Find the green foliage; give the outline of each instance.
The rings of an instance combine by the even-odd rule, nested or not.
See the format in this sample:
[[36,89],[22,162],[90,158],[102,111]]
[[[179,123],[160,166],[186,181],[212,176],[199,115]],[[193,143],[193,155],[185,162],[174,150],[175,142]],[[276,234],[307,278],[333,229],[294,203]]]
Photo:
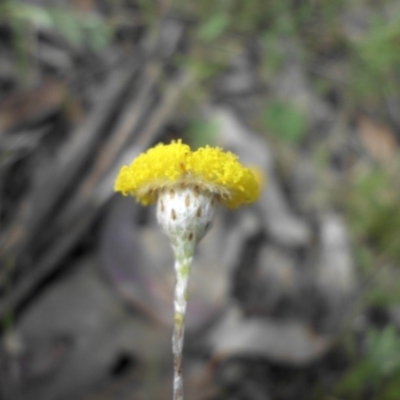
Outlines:
[[221,13],[212,16],[203,23],[200,27],[197,36],[199,40],[206,43],[210,43],[219,37],[227,28],[229,24],[229,18],[227,14]]
[[397,16],[396,18],[388,23],[382,19],[375,19],[375,21],[366,37],[358,47],[358,49],[363,60],[369,65],[370,69],[375,71],[378,73],[385,73],[389,71],[393,68],[400,65],[400,53],[392,50],[397,49],[400,38],[400,16]]
[[[197,2],[190,2],[186,0],[173,0],[170,7],[180,15],[188,15],[195,22],[192,32],[195,38],[190,56],[194,59],[186,64],[204,81],[216,76],[238,52],[230,49],[239,47],[242,51],[249,38],[259,38],[262,50],[260,74],[267,80],[272,80],[284,61],[290,60],[291,54],[282,44],[286,39],[299,44],[297,49],[300,56],[310,61],[310,65],[324,64],[331,54],[335,60],[344,60],[343,77],[339,78],[341,83],[345,83],[345,97],[358,103],[373,102],[378,103],[382,101],[382,94],[400,96],[398,86],[392,83],[398,79],[400,60],[400,53],[397,48],[400,32],[400,16],[392,15],[389,20],[377,17],[390,0],[375,2],[361,1],[357,6],[368,8],[375,21],[361,40],[352,42],[343,29],[343,16],[354,8],[354,3],[343,0],[304,2],[289,0],[272,1],[258,0],[204,0]],[[159,10],[152,0],[138,0],[140,11],[145,20],[154,23],[159,19]],[[322,80],[326,92],[337,88],[337,81],[328,74],[319,79],[320,88]],[[221,53],[225,53],[224,62],[221,62]]]
[[[352,186],[343,200],[353,238],[356,244],[355,249],[356,263],[369,278],[363,296],[363,304],[376,306],[384,308],[400,302],[400,252],[397,239],[400,226],[400,218],[399,163],[393,162],[392,164],[379,167],[370,167],[366,168],[353,177]],[[360,360],[356,361],[340,383],[337,393],[345,399],[354,400],[363,400],[367,398],[374,400],[394,400],[399,398],[400,385],[400,339],[395,326],[388,326],[383,331],[373,330],[367,332],[366,345],[366,355]]]
[[219,127],[217,122],[213,120],[207,120],[199,118],[194,118],[190,123],[188,128],[188,132],[190,136],[190,140],[191,144],[194,149],[210,144],[214,143]]
[[50,29],[56,31],[62,36],[71,44],[78,47],[87,46],[95,50],[99,50],[110,42],[112,32],[111,27],[107,22],[96,16],[87,14],[83,15],[69,10],[58,7],[50,7],[46,8],[14,1],[6,1],[0,7],[0,19],[11,24],[17,33],[20,32],[20,26],[32,26],[43,29]]
[[400,353],[400,339],[396,327],[393,325],[388,325],[382,332],[375,329],[372,329],[368,332],[367,337],[368,357],[371,362],[378,367],[378,369],[383,377],[391,376],[397,372],[400,372],[400,357],[398,356]]
[[111,28],[109,24],[94,15],[81,15],[61,9],[54,8],[48,10],[49,15],[53,24],[52,28],[58,30],[63,37],[71,44],[78,47],[85,45],[96,51],[101,49],[110,43],[112,34]]
[[[289,4],[289,0],[283,0],[279,2],[273,2],[261,0],[249,0],[245,1],[239,0],[232,0],[228,1],[220,0],[203,0],[200,2],[189,2],[186,0],[176,0],[174,4],[175,8],[182,12],[189,13],[197,17],[201,25],[210,23],[218,25],[229,21],[229,29],[242,33],[253,33],[270,18],[273,19],[271,13],[277,7],[276,3],[281,4]],[[219,17],[216,20],[215,15]],[[214,21],[219,20],[218,23]]]
[[393,82],[398,80],[398,72],[400,68],[400,53],[398,50],[398,46],[400,39],[400,14],[391,16],[390,20],[375,16],[373,23],[362,41],[352,47],[353,58],[351,65],[352,69],[351,80],[351,84],[355,94],[360,98],[364,96],[369,98],[387,94],[398,96],[400,95],[398,85],[393,85]]
[[277,33],[272,31],[273,32],[265,32],[261,37],[261,42],[263,50],[262,65],[262,71],[264,75],[267,79],[274,75],[279,69],[282,65],[285,59],[285,54],[280,44],[279,37]]
[[268,105],[263,113],[262,120],[265,127],[273,134],[289,142],[294,143],[298,142],[304,135],[307,127],[307,122],[306,115],[292,104],[281,102],[275,102]]
[[353,234],[359,243],[370,246],[379,257],[383,257],[400,264],[400,249],[397,238],[400,231],[400,192],[399,167],[394,165],[391,169],[382,167],[367,171],[356,178],[346,198],[346,204],[347,214]]
[[14,45],[19,73],[23,84],[29,83],[29,69],[31,46],[35,45],[34,36],[32,32],[34,28],[56,32],[62,37],[71,45],[77,48],[88,48],[96,51],[100,50],[111,42],[112,34],[111,25],[99,17],[93,14],[81,14],[59,7],[44,7],[18,2],[13,0],[3,1],[0,5],[0,21],[10,25],[13,32]]
[[396,278],[400,273],[398,266],[400,265],[400,250],[397,239],[400,228],[400,183],[399,176],[400,168],[397,162],[389,166],[373,167],[359,171],[357,175],[353,177],[349,188],[341,199],[344,206],[353,240],[356,244],[355,249],[355,255],[357,264],[365,275],[370,277],[372,283],[363,296],[366,304],[385,307],[400,301],[400,279]]
[[215,77],[219,73],[227,67],[227,61],[223,54],[216,55],[214,56],[213,52],[208,51],[206,52],[200,52],[199,54],[183,57],[177,58],[176,60],[179,65],[189,71],[192,75],[196,77],[197,81],[204,86],[202,88],[200,84],[196,89],[198,91],[204,91],[206,87],[203,85],[206,83]]
[[350,398],[354,399],[361,398],[362,393],[367,383],[375,386],[378,382],[379,372],[378,367],[368,360],[363,360],[358,363],[354,368],[349,371],[343,379],[338,386],[338,391],[340,395],[353,396]]
[[337,394],[351,400],[360,400],[364,399],[367,392],[372,394],[372,399],[377,400],[397,400],[400,389],[400,350],[400,338],[394,325],[389,325],[381,331],[372,328],[367,334],[366,341],[366,346],[367,350],[366,355],[349,370],[337,387]]

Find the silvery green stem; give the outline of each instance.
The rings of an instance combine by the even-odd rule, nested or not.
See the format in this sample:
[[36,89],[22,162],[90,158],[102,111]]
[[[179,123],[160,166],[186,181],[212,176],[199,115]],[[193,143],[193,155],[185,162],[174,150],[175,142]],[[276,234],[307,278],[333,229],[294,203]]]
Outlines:
[[186,310],[188,298],[188,287],[194,247],[192,243],[184,242],[178,240],[173,247],[175,255],[175,266],[176,280],[174,298],[174,329],[172,341],[174,362],[173,400],[183,400],[182,360],[185,324]]
[[184,327],[188,294],[188,288],[189,278],[195,246],[209,230],[212,225],[218,201],[213,193],[203,191],[197,186],[189,186],[181,184],[176,186],[160,190],[157,205],[157,220],[169,238],[175,255],[175,263],[176,281],[174,299],[174,331],[172,340],[174,360],[174,381],[173,400],[183,400],[182,356],[184,337]]

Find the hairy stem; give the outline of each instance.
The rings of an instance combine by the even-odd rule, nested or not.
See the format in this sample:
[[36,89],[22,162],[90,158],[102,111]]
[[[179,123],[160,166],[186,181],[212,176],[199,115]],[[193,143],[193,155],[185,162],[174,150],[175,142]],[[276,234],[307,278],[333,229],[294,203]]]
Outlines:
[[182,358],[183,350],[186,309],[188,297],[188,287],[190,271],[193,257],[193,252],[194,248],[193,244],[184,241],[180,241],[173,246],[175,257],[175,267],[176,279],[174,299],[174,330],[172,340],[174,362],[173,400],[183,400],[183,388],[182,365]]

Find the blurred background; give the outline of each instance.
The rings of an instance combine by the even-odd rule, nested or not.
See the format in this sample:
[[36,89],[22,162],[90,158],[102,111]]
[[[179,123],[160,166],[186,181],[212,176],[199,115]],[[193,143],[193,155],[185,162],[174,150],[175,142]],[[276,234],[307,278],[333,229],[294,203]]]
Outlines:
[[400,396],[400,243],[400,157],[400,1],[383,0],[307,0],[205,0],[197,2],[170,0],[1,0],[0,9],[0,398],[5,400],[120,399],[171,399],[172,361],[171,357],[173,258],[169,244],[155,222],[154,209],[113,193],[113,184],[119,168],[156,143],[181,138],[195,148],[208,144],[236,152],[243,163],[257,168],[264,184],[260,202],[237,211],[220,210],[212,230],[199,245],[193,267],[184,354],[185,398],[195,400],[398,400]]

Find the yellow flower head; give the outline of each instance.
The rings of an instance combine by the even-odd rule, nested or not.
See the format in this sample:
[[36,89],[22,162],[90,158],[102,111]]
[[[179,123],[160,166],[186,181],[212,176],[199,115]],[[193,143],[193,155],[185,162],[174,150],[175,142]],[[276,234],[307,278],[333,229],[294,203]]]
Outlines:
[[192,186],[196,190],[206,191],[217,194],[223,204],[232,209],[254,202],[259,198],[260,192],[259,180],[250,169],[242,166],[239,162],[237,156],[230,152],[226,152],[217,147],[214,148],[207,146],[192,152],[189,146],[178,140],[167,145],[159,144],[138,156],[130,165],[122,167],[115,183],[115,191],[120,192],[125,195],[134,195],[138,201],[145,205],[152,203],[157,199],[158,191],[164,188],[169,188],[179,185],[186,187]]

